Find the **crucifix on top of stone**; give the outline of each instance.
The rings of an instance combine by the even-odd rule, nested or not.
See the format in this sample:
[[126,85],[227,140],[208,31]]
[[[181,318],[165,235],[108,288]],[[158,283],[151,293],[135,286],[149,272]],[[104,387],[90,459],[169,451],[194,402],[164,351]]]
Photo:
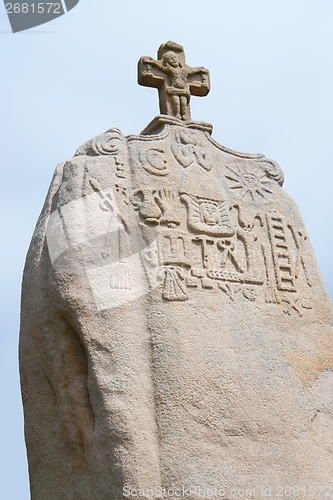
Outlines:
[[161,45],[158,51],[156,60],[150,57],[141,57],[138,64],[138,82],[140,85],[158,88],[159,96],[160,110],[161,114],[169,115],[187,121],[191,119],[190,108],[190,95],[202,96],[206,96],[210,89],[210,84],[209,71],[203,67],[191,67],[186,64],[184,50],[182,46],[169,40],[167,43]]

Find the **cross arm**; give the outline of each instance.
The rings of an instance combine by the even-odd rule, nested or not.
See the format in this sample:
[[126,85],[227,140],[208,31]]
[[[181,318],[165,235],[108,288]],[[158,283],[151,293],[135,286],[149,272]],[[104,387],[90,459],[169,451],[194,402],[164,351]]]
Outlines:
[[188,67],[188,82],[190,86],[190,91],[192,95],[199,96],[205,96],[209,93],[210,87],[210,77],[208,69],[201,67]]
[[138,83],[143,86],[147,86],[151,87],[160,88],[165,80],[165,72],[162,68],[162,64],[150,57],[141,57],[138,63]]

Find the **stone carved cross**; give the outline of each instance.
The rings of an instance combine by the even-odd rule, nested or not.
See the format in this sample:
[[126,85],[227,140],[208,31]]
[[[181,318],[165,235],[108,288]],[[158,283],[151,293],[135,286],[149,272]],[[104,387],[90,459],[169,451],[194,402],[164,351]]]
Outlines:
[[160,112],[186,121],[191,120],[190,107],[190,95],[202,96],[206,96],[210,89],[210,84],[209,71],[203,67],[191,67],[186,64],[184,50],[182,46],[169,40],[167,43],[161,45],[158,51],[157,61],[150,57],[141,57],[138,64],[138,82],[140,85],[158,88],[159,94]]

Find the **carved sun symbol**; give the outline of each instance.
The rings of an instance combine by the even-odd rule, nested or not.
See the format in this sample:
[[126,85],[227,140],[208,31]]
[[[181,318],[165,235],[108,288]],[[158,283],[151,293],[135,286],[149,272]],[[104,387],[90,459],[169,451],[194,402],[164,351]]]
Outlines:
[[258,196],[265,197],[265,194],[268,193],[272,194],[272,192],[269,188],[273,186],[273,182],[270,181],[265,174],[260,168],[255,166],[251,166],[251,170],[246,170],[243,168],[241,168],[236,164],[234,168],[232,168],[227,165],[225,165],[231,173],[227,175],[226,174],[226,178],[236,183],[230,186],[231,189],[239,189],[240,197],[243,198],[249,193],[253,201]]

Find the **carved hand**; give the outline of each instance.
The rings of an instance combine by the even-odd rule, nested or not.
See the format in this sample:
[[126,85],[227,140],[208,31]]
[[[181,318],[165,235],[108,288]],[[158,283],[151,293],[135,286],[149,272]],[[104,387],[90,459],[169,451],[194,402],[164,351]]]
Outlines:
[[141,58],[142,62],[145,63],[152,63],[156,61],[152,58],[153,57],[148,56],[145,56]]
[[176,216],[175,218],[175,195],[172,190],[167,188],[163,188],[158,191],[159,196],[156,201],[160,208],[162,212],[161,223],[178,225],[181,223]]

